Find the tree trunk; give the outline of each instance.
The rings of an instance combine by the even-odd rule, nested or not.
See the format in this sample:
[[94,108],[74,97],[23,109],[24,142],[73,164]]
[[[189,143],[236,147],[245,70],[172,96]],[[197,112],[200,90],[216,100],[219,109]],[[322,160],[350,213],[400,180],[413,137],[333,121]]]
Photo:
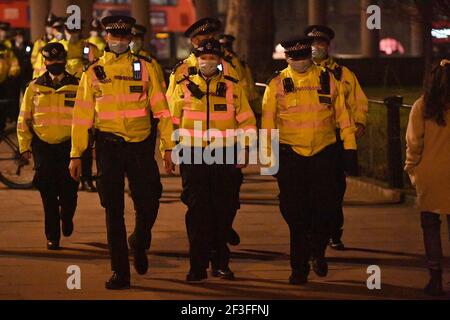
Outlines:
[[207,17],[216,17],[217,15],[217,0],[194,0],[194,4],[195,6],[197,19],[199,19]]
[[226,33],[234,35],[236,39],[234,48],[238,53],[251,67],[257,81],[264,81],[272,74],[272,56],[274,49],[274,36],[275,32],[274,15],[274,0],[230,0],[229,3],[226,29]]

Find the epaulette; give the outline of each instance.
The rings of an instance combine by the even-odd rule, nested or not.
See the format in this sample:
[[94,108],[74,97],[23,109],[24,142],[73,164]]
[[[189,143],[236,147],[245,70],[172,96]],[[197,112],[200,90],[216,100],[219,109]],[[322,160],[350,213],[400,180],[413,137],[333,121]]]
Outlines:
[[145,61],[150,63],[152,62],[152,58],[147,56],[145,56],[138,54],[133,53],[133,57],[134,56]]
[[238,83],[240,81],[228,75],[224,75],[224,77],[225,79],[230,81],[234,83]]
[[267,80],[266,84],[269,85],[271,81],[275,78],[280,75],[281,71],[277,71]]
[[83,67],[83,72],[87,71],[93,64],[97,63],[99,59],[98,58],[93,61],[89,63]]
[[176,81],[176,84],[179,84],[185,81],[190,81],[189,77],[191,76],[187,75],[184,75],[180,80]]

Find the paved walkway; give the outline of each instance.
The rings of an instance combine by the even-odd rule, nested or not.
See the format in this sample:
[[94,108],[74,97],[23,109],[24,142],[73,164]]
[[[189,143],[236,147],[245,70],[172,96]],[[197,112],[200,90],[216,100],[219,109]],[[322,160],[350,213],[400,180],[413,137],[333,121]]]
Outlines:
[[[78,209],[75,220],[75,232],[71,238],[62,240],[63,251],[50,252],[45,249],[45,238],[43,232],[43,214],[38,192],[0,189],[0,299],[348,299],[424,299],[422,289],[427,279],[427,272],[424,266],[423,249],[418,214],[414,212],[412,199],[403,204],[352,206],[345,207],[346,225],[344,240],[348,250],[340,252],[328,250],[330,270],[328,278],[320,279],[311,273],[309,284],[303,287],[294,287],[287,284],[289,273],[289,242],[287,226],[282,219],[276,203],[277,189],[273,179],[247,175],[242,194],[243,204],[234,226],[241,233],[242,243],[233,249],[231,266],[238,279],[234,282],[213,279],[201,286],[187,285],[184,280],[188,265],[188,246],[184,223],[185,206],[179,202],[180,177],[163,177],[165,190],[158,220],[154,228],[153,243],[149,254],[150,268],[148,275],[139,276],[132,270],[132,290],[113,293],[104,289],[104,282],[110,274],[107,248],[104,212],[96,194],[80,192]],[[78,265],[81,269],[81,290],[68,290],[66,286],[67,277],[66,270],[69,265]],[[378,265],[381,269],[381,290],[368,290],[366,286],[367,268],[371,265]],[[126,196],[126,214],[128,230],[133,229],[132,201]],[[354,198],[358,193],[369,196],[371,192],[354,186],[349,188],[348,198]],[[450,266],[449,241],[444,241],[446,265]],[[450,269],[446,268],[446,282],[450,280]],[[447,240],[447,233],[443,231],[443,237]]]

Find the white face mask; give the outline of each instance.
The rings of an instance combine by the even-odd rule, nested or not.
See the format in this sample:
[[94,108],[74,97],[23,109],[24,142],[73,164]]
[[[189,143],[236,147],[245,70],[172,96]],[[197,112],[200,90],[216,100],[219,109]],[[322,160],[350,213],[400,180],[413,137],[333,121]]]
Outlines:
[[201,73],[205,76],[211,76],[215,74],[217,72],[219,63],[218,62],[217,60],[205,60],[201,58],[198,58],[199,68]]
[[64,34],[60,32],[59,32],[55,35],[55,39],[58,41],[63,40],[64,38]]
[[294,71],[295,71],[299,73],[303,73],[307,71],[312,64],[312,63],[311,59],[298,60],[288,59],[288,63]]
[[313,46],[312,49],[312,55],[313,59],[318,60],[322,60],[326,58],[328,54],[327,50],[325,48],[318,46]]
[[130,48],[133,52],[137,52],[142,49],[143,44],[141,40],[136,40],[138,41],[131,41],[130,44]]
[[128,41],[114,40],[110,40],[108,43],[108,45],[111,51],[117,54],[119,54],[123,53],[127,51],[129,46],[129,42]]

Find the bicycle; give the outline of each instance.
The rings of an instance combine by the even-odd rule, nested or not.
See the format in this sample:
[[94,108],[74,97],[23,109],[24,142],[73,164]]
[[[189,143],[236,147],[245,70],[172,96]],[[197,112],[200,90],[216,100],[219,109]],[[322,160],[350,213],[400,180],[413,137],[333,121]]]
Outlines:
[[4,119],[5,123],[4,128],[0,128],[0,181],[9,188],[14,189],[29,189],[33,187],[32,182],[34,175],[34,164],[33,159],[27,160],[22,159],[19,148],[16,129],[15,122],[8,122]]

